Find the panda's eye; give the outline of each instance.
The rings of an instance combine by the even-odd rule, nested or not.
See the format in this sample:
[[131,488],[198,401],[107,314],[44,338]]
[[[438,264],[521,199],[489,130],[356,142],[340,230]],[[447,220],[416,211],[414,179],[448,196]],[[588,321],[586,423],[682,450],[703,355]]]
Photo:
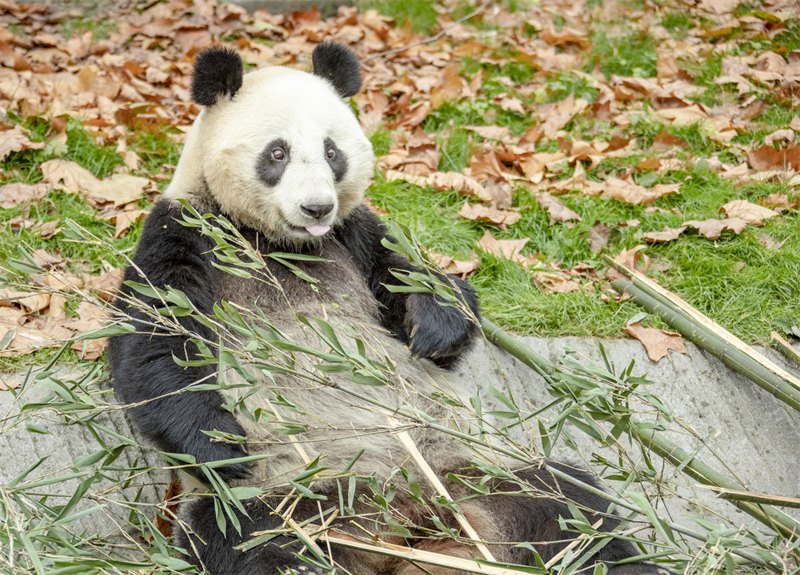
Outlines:
[[273,160],[278,161],[282,161],[285,159],[286,155],[284,150],[280,148],[276,148],[271,151],[271,156]]
[[328,147],[326,151],[326,155],[329,160],[332,160],[336,158],[336,151],[333,147]]

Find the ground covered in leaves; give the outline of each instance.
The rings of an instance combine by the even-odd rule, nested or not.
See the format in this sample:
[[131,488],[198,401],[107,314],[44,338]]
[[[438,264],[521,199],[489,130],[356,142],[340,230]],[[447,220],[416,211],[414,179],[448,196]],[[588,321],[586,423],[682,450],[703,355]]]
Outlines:
[[[800,336],[800,235],[798,231],[800,99],[800,21],[795,0],[756,2],[724,0],[484,2],[377,1],[345,9],[326,20],[315,10],[285,15],[249,14],[232,5],[177,0],[136,4],[95,16],[0,0],[0,261],[8,281],[0,294],[0,368],[9,369],[47,359],[70,336],[101,325],[103,306],[135,244],[144,215],[172,175],[186,131],[199,109],[190,102],[188,84],[196,52],[219,41],[237,47],[248,66],[282,64],[308,68],[312,46],[327,38],[350,44],[362,59],[365,87],[352,103],[380,158],[370,196],[374,210],[406,226],[446,270],[471,278],[480,293],[486,315],[520,334],[620,336],[631,322],[664,327],[610,290],[603,255],[625,258],[747,341],[765,341],[773,328]],[[96,359],[103,353],[101,340],[73,343],[66,356]]]

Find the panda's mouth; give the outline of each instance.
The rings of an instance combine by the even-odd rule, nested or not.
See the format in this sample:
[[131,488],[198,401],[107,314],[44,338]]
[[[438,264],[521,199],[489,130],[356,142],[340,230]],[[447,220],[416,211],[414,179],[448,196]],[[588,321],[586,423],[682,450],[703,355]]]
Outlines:
[[299,235],[306,237],[309,235],[313,237],[321,237],[328,233],[331,229],[331,225],[313,224],[306,226],[296,226],[296,225],[286,223],[292,231]]

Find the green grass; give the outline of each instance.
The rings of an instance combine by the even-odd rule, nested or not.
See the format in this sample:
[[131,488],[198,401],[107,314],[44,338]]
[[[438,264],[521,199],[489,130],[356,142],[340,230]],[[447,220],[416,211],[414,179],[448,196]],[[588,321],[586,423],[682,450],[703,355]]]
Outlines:
[[505,110],[494,104],[480,100],[476,101],[453,103],[446,103],[439,108],[431,112],[424,122],[423,127],[427,133],[439,133],[444,129],[456,126],[478,125],[501,126],[508,127],[513,135],[519,136],[532,126],[532,118],[528,115],[521,114]]
[[67,39],[74,37],[79,36],[87,31],[91,31],[93,41],[107,39],[111,33],[117,30],[117,24],[112,18],[92,16],[85,16],[78,18],[70,18],[63,21],[59,26],[59,32]]
[[[406,225],[428,250],[463,259],[477,251],[476,243],[488,228],[497,239],[530,238],[523,255],[541,254],[543,269],[556,265],[566,270],[583,263],[604,270],[602,254],[592,254],[586,237],[595,222],[603,222],[613,230],[605,253],[613,255],[639,244],[643,233],[681,225],[684,221],[720,218],[719,207],[732,199],[745,198],[753,202],[771,193],[788,193],[787,187],[777,184],[761,184],[741,187],[703,168],[653,176],[648,184],[681,182],[681,193],[663,198],[655,204],[662,209],[650,214],[647,206],[638,206],[571,193],[559,197],[562,202],[582,216],[582,221],[570,225],[550,223],[549,215],[539,207],[532,195],[522,188],[514,193],[514,207],[520,209],[521,220],[506,230],[458,218],[457,213],[465,199],[457,195],[420,188],[406,183],[378,180],[369,192],[375,204],[389,211],[390,217]],[[654,264],[655,279],[684,297],[747,341],[764,343],[781,318],[800,318],[800,236],[793,232],[797,225],[797,214],[785,214],[761,228],[750,226],[739,236],[728,234],[714,242],[688,232],[675,242],[649,246],[647,252]],[[544,336],[571,335],[614,337],[621,335],[626,321],[643,310],[632,302],[618,303],[590,290],[561,294],[546,293],[535,284],[532,273],[513,262],[480,252],[480,268],[471,281],[478,290],[486,315],[514,332]],[[784,245],[778,250],[769,250],[758,239],[763,233]],[[637,219],[643,223],[637,227],[619,226],[621,222]],[[645,324],[665,327],[657,318],[649,317]],[[640,158],[627,159],[627,164],[636,164]]]
[[374,8],[379,12],[394,19],[399,28],[407,24],[416,32],[423,34],[429,34],[437,24],[438,14],[435,8],[435,3],[427,0],[362,0],[358,2],[359,10]]
[[635,32],[625,36],[610,37],[603,31],[593,34],[591,53],[589,59],[590,64],[588,72],[598,66],[606,78],[615,75],[628,76],[651,77],[656,76],[656,64],[657,58],[654,39],[645,33]]
[[686,12],[680,11],[666,13],[661,21],[661,25],[675,38],[682,39],[688,35],[688,31],[694,27],[694,23],[690,16]]

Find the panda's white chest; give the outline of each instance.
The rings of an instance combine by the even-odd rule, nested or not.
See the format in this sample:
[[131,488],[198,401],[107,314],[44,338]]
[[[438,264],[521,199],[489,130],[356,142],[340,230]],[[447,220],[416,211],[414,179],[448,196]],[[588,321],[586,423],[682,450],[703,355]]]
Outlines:
[[[356,266],[341,246],[335,245],[322,253],[331,263],[306,265],[301,269],[316,279],[314,285],[285,270],[270,270],[278,284],[227,277],[219,296],[263,316],[261,320],[254,319],[253,336],[238,335],[226,344],[246,346],[256,361],[245,367],[249,375],[249,383],[234,368],[228,368],[226,382],[238,385],[227,392],[231,401],[238,401],[238,418],[247,431],[249,453],[265,452],[270,456],[259,464],[257,476],[262,483],[276,488],[303,474],[306,464],[319,458],[318,464],[335,472],[351,465],[356,472],[387,477],[395,466],[407,464],[407,455],[391,430],[401,413],[420,409],[436,417],[441,408],[428,399],[432,393],[450,384],[446,374],[427,361],[412,359],[406,347],[380,327],[377,303]],[[421,442],[433,449],[436,443],[419,436]],[[431,454],[433,461],[448,459],[439,453]]]

